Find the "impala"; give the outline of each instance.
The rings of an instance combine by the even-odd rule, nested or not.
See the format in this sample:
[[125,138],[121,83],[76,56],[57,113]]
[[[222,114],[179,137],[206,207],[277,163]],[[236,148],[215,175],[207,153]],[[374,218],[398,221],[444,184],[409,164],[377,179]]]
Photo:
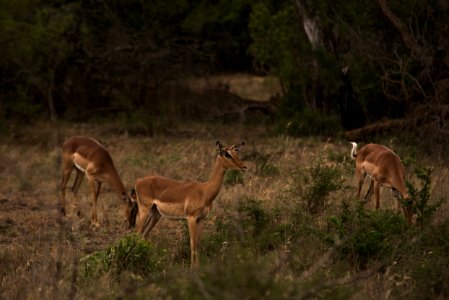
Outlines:
[[217,196],[222,185],[224,176],[227,169],[236,169],[242,171],[247,171],[246,165],[239,159],[238,154],[245,142],[225,148],[218,140],[216,144],[218,154],[209,180],[205,182],[183,181],[177,181],[159,176],[149,176],[136,180],[135,189],[131,195],[138,204],[138,212],[136,218],[136,224],[138,232],[144,237],[153,229],[161,217],[182,218],[187,218],[190,239],[191,257],[191,266],[195,268],[198,264],[198,247],[203,229],[203,221],[210,211],[212,207],[212,202]]
[[66,140],[62,146],[62,167],[63,175],[61,185],[61,214],[66,215],[65,202],[65,190],[72,171],[76,169],[76,177],[72,187],[72,190],[76,198],[80,186],[84,176],[86,176],[92,197],[92,210],[91,215],[92,225],[99,227],[96,206],[102,183],[108,183],[119,196],[123,202],[126,217],[129,223],[129,228],[134,226],[133,216],[137,213],[137,206],[129,197],[121,180],[117,172],[110,154],[106,148],[97,141],[89,137],[75,136]]
[[[374,192],[376,203],[376,209],[380,208],[379,207],[380,186],[391,188],[397,200],[397,210],[399,210],[399,195],[405,200],[410,201],[404,181],[404,176],[405,172],[399,156],[386,146],[375,144],[367,144],[357,152],[357,143],[351,142],[352,145],[351,156],[356,162],[356,175],[358,186],[357,196],[360,197],[363,181],[367,175],[371,180],[370,186],[364,198],[366,203],[371,199]],[[403,208],[406,220],[411,224],[412,212],[411,203],[407,203]]]

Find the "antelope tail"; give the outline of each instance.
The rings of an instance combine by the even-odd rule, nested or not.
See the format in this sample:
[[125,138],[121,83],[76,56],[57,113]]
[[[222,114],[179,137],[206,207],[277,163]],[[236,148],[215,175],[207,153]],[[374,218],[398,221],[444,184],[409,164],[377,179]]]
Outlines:
[[350,142],[350,144],[352,144],[351,156],[352,159],[356,159],[357,155],[357,143],[353,142]]

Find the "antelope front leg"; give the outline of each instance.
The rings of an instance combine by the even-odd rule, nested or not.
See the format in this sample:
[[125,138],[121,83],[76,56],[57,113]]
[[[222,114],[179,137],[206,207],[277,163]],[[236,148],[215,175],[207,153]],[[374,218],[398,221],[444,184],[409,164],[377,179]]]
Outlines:
[[379,206],[380,202],[379,204],[380,190],[380,185],[378,181],[373,180],[374,182],[374,191],[376,203],[376,209],[379,209]]
[[198,262],[197,243],[198,239],[197,222],[197,218],[192,216],[187,217],[188,222],[188,226],[190,239],[191,255],[191,268],[198,267]]
[[396,213],[400,213],[402,205],[401,197],[402,197],[399,191],[394,188],[392,188],[392,190],[394,197],[396,201]]
[[143,236],[144,231],[146,227],[148,220],[151,216],[150,215],[150,208],[145,206],[141,205],[138,210],[136,221],[137,232]]
[[204,225],[203,227],[204,222],[203,224],[204,219],[197,219],[197,230],[196,243],[196,247],[199,247],[200,241],[202,236]]
[[365,180],[366,174],[361,174],[361,172],[356,171],[356,180],[358,184],[357,198],[360,198],[362,188],[364,180]]
[[97,181],[96,181],[93,177],[89,176],[87,177],[89,184],[90,190],[92,194],[92,215],[91,217],[92,221],[92,225],[98,228],[100,224],[99,224],[97,216],[97,212],[96,208],[97,204],[97,200],[100,192],[101,186],[101,182]]
[[79,216],[81,216],[79,205],[78,191],[83,180],[85,175],[84,172],[80,171],[79,170],[75,168],[76,172],[76,175],[75,180],[72,187],[72,191],[75,197],[73,203],[72,201],[72,206],[71,213],[75,212],[76,210],[76,215]]
[[73,169],[73,166],[66,164],[64,164],[63,169],[63,177],[62,179],[60,188],[61,188],[60,210],[63,216],[67,215],[66,214],[65,203],[65,198],[66,194],[65,193],[66,187],[70,177],[71,173]]
[[373,186],[374,188],[374,181],[373,179],[369,179],[371,180],[370,183],[369,189],[367,191],[364,198],[364,204],[368,203],[371,199],[374,191]]

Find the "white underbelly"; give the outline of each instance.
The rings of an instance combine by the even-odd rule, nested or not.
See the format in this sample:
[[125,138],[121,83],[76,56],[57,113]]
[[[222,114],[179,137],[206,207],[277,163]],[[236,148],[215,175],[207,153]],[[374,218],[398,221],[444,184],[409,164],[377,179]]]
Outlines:
[[85,172],[85,170],[79,165],[75,162],[74,163],[75,167],[82,172]]
[[154,203],[159,212],[163,217],[173,219],[182,219],[186,218],[186,216],[184,212],[184,206],[181,204],[177,203],[173,204],[167,203],[163,203],[155,199]]

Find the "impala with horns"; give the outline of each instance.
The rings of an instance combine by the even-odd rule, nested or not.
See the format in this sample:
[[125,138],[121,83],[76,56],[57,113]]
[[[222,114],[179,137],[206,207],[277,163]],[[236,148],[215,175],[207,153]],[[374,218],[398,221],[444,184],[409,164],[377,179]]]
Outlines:
[[411,223],[412,217],[412,209],[409,196],[404,182],[405,170],[398,155],[386,146],[375,144],[367,144],[357,152],[357,143],[351,142],[352,146],[351,154],[351,158],[355,160],[356,166],[356,178],[358,185],[357,195],[359,198],[366,175],[371,179],[370,186],[364,198],[366,204],[372,198],[373,192],[375,196],[375,206],[377,210],[379,208],[380,186],[391,188],[397,201],[397,211],[399,211],[400,202],[398,197],[402,196],[406,203],[403,209],[405,217],[408,223]]
[[138,203],[138,212],[136,218],[137,231],[145,237],[153,228],[157,223],[161,217],[182,218],[187,218],[190,239],[191,255],[191,266],[196,267],[199,263],[198,247],[203,229],[203,221],[210,211],[212,207],[212,202],[217,196],[222,185],[225,173],[229,169],[234,169],[242,171],[248,170],[245,163],[240,160],[238,154],[245,142],[225,148],[218,140],[216,144],[218,154],[210,178],[205,182],[183,181],[177,181],[159,176],[149,176],[136,180],[135,189],[131,196]]
[[79,136],[75,136],[67,139],[62,146],[62,167],[63,175],[61,185],[61,214],[66,215],[65,202],[65,190],[72,171],[76,170],[76,177],[72,186],[72,190],[76,199],[80,185],[85,175],[87,179],[92,199],[91,217],[92,225],[99,226],[97,215],[97,202],[102,183],[106,183],[110,185],[123,202],[125,215],[129,223],[129,228],[134,226],[135,217],[133,217],[137,212],[137,206],[130,198],[117,172],[110,154],[108,150],[96,140],[88,137]]

